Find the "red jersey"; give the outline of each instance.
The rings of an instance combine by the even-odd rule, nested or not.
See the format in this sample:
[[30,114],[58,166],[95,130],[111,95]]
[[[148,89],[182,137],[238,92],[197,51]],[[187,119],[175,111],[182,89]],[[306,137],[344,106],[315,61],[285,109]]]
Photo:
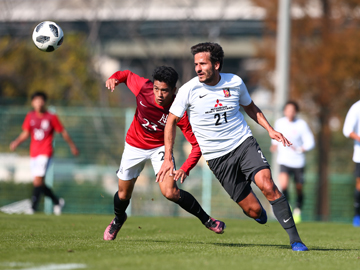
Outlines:
[[63,131],[63,127],[57,116],[48,112],[44,112],[42,116],[37,115],[36,111],[32,111],[27,114],[23,124],[22,129],[29,132],[31,136],[30,149],[30,156],[35,157],[39,155],[45,155],[51,157],[53,152],[53,148],[52,144],[54,131],[61,132]]
[[[121,83],[125,83],[136,97],[137,106],[133,121],[132,122],[126,136],[126,142],[130,145],[142,149],[153,149],[164,145],[164,130],[171,104],[165,107],[158,105],[155,101],[155,97],[153,91],[153,83],[148,79],[143,78],[135,74],[128,70],[115,72],[110,78],[115,78]],[[181,168],[183,170],[188,174],[191,169],[196,165],[201,156],[201,151],[194,135],[186,113],[176,125],[181,129],[186,139],[192,144],[192,150],[189,156]]]

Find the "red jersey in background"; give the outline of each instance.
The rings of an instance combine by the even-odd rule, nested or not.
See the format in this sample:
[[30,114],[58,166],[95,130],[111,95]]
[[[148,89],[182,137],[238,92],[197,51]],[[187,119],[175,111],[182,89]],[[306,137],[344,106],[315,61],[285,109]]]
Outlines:
[[53,114],[46,111],[40,116],[34,111],[32,111],[27,114],[23,124],[22,129],[29,132],[31,136],[30,149],[30,156],[35,157],[39,155],[45,155],[51,157],[53,152],[53,148],[52,143],[53,139],[54,131],[59,132],[59,133],[63,131],[63,127],[57,116]]

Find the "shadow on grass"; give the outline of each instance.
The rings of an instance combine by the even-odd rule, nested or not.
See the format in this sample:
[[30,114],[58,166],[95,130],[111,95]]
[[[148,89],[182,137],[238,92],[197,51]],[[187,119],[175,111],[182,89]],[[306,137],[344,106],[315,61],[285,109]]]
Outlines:
[[[266,244],[249,244],[243,243],[245,244],[240,243],[234,244],[236,243],[211,243],[214,245],[228,247],[275,247],[281,249],[290,249],[290,245],[284,245]],[[324,248],[320,247],[316,246],[318,247],[310,247],[309,250],[312,251],[356,251],[360,250],[360,249],[354,248],[355,249],[350,249],[330,248]]]
[[[222,247],[232,247],[236,248],[251,247],[272,247],[280,249],[285,249],[290,250],[290,245],[265,244],[258,244],[236,243],[214,243],[187,241],[182,241],[160,240],[154,240],[149,239],[145,240],[131,240],[129,241],[144,242],[165,243],[179,243],[177,244],[185,243],[192,244],[205,245],[209,244]],[[324,248],[317,246],[315,247],[309,247],[310,252],[311,251],[328,251],[326,252],[333,251],[359,251],[360,249],[356,248],[352,249],[330,248]]]

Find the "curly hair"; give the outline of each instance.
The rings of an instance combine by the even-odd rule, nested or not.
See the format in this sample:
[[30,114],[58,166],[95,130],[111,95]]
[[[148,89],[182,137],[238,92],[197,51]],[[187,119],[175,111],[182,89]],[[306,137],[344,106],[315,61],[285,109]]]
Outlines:
[[223,65],[224,53],[224,52],[222,48],[219,44],[210,42],[206,42],[204,43],[200,43],[195,45],[191,47],[191,51],[193,55],[193,56],[198,53],[205,52],[209,52],[210,54],[210,60],[213,65],[217,62],[221,63],[220,64],[219,71],[221,71]]
[[171,67],[164,66],[160,66],[155,68],[152,77],[153,77],[153,81],[157,80],[161,82],[165,82],[172,90],[175,87],[178,79],[178,73]]

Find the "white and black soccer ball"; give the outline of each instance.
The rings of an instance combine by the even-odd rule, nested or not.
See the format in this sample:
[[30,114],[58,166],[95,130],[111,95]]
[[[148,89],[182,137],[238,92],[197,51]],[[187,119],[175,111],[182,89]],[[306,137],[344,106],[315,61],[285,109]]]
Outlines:
[[32,37],[34,43],[38,49],[39,49],[46,52],[51,52],[57,49],[63,42],[63,32],[61,28],[54,22],[49,21],[45,21],[40,23],[35,27]]

